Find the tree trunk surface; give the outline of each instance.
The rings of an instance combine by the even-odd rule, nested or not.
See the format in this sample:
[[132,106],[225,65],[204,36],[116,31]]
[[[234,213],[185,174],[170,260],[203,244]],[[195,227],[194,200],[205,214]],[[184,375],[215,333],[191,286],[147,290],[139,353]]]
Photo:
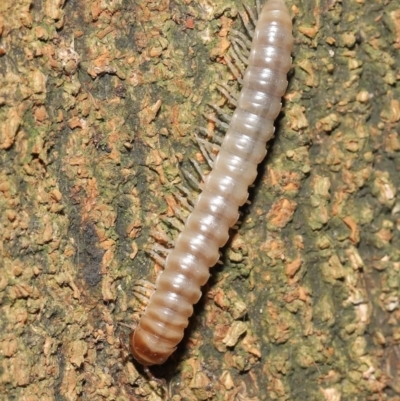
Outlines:
[[215,266],[181,344],[168,362],[150,371],[165,384],[150,379],[126,351],[127,336],[144,307],[133,290],[138,279],[154,280],[161,267],[146,251],[158,244],[166,246],[165,232],[174,239],[181,219],[189,214],[178,197],[178,183],[191,188],[182,171],[196,175],[189,158],[204,159],[194,139],[197,126],[215,129],[215,123],[203,117],[214,112],[207,104],[214,103],[230,112],[226,100],[217,89],[217,84],[238,85],[223,56],[229,53],[229,28],[245,31],[239,16],[244,4],[235,0],[12,0],[0,0],[0,400],[25,401],[225,400],[230,401],[287,400],[297,401],[400,400],[400,138],[400,3],[396,0],[286,0],[294,21],[295,44],[289,86],[268,156],[259,169],[259,177],[250,192],[251,205],[242,210],[241,223],[222,252],[222,264]]

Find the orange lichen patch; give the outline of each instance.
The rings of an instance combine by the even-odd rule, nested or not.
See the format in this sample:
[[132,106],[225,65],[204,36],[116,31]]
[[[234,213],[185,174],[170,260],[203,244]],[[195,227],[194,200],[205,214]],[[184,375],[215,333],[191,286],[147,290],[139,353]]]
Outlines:
[[226,324],[217,324],[213,327],[215,327],[213,335],[213,344],[219,352],[225,352],[226,350],[226,346],[223,342],[223,340],[226,336],[230,328],[230,325]]
[[157,149],[153,149],[148,153],[148,157],[146,159],[146,165],[150,166],[154,170],[159,174],[160,182],[164,185],[167,181],[165,175],[164,170],[162,166],[165,155]]
[[36,107],[34,112],[35,120],[39,122],[43,122],[43,121],[47,120],[48,117],[46,109],[44,106],[39,106],[37,107]]
[[0,348],[2,355],[3,355],[8,358],[12,357],[17,351],[18,347],[18,343],[17,340],[14,335],[10,333],[5,336],[0,343]]
[[28,102],[22,102],[19,106],[10,108],[7,113],[7,117],[6,118],[7,124],[0,124],[0,149],[7,149],[11,147],[14,143],[16,135],[18,131],[21,121],[23,115],[28,106]]
[[231,373],[227,370],[224,370],[221,374],[219,378],[219,380],[222,384],[226,390],[231,390],[233,387],[234,389],[234,384]]
[[[21,284],[16,284],[11,287],[10,288],[9,293],[9,297],[12,299],[19,299],[32,298],[36,299],[40,297],[40,293],[38,289],[25,283],[19,283]],[[26,319],[27,318],[22,316],[24,315],[20,315],[20,323],[25,323]]]
[[96,34],[96,35],[99,39],[103,39],[106,36],[111,32],[115,31],[115,28],[111,26],[108,26]]
[[201,362],[196,359],[193,358],[188,361],[188,365],[192,367],[193,370],[192,379],[188,387],[194,390],[198,389],[200,390],[204,389],[208,387],[210,383],[210,380],[202,370],[202,366]]
[[380,115],[381,119],[386,122],[390,123],[394,123],[400,120],[400,101],[396,99],[391,99],[389,104],[385,107],[384,108]]
[[266,252],[268,256],[272,259],[274,264],[276,259],[283,259],[284,255],[285,245],[283,241],[279,239],[270,239],[261,244],[260,249],[262,251]]
[[87,343],[82,340],[76,340],[68,344],[67,357],[70,362],[77,367],[80,367],[84,362],[85,356],[87,352]]
[[82,221],[88,220],[89,219],[89,215],[96,203],[98,196],[97,179],[94,177],[87,179],[86,194],[87,194],[86,198],[82,200]]
[[337,147],[339,146],[332,146],[326,158],[325,164],[329,166],[331,170],[336,171],[339,169],[341,164],[344,159],[344,153]]
[[41,94],[46,92],[46,86],[47,78],[40,70],[36,69],[30,75],[32,91],[36,94]]
[[106,251],[104,252],[101,264],[101,271],[102,275],[107,273],[112,262],[115,256],[115,241],[111,240],[107,240],[100,243],[101,248],[105,249]]
[[102,297],[104,302],[108,302],[113,301],[115,300],[117,295],[114,280],[114,278],[108,274],[107,274],[102,277],[101,285],[102,289]]
[[178,134],[182,137],[186,136],[186,132],[182,129],[181,124],[182,117],[183,113],[181,113],[181,109],[178,105],[173,105],[170,112],[171,114],[171,125],[177,130]]
[[103,9],[101,6],[101,2],[99,1],[92,1],[90,9],[93,22],[94,21],[96,21],[101,14],[103,10]]
[[167,215],[170,216],[174,216],[176,208],[179,208],[179,206],[177,203],[176,198],[172,195],[165,195],[165,197],[164,198],[168,205]]
[[50,220],[50,216],[49,215],[45,215],[44,217],[43,215],[43,222],[45,226],[42,232],[38,235],[37,242],[37,243],[42,244],[48,243],[48,242],[52,241],[53,237],[53,228]]
[[385,227],[381,229],[376,233],[376,237],[379,238],[382,244],[389,244],[393,237],[393,233],[391,229]]
[[282,189],[286,192],[297,192],[300,188],[300,176],[298,173],[294,172],[290,173],[289,174],[290,177],[288,177],[287,184],[283,185]]
[[273,324],[269,328],[269,335],[273,343],[277,344],[281,344],[285,343],[289,340],[291,332],[290,327],[288,322],[286,322],[284,318],[280,316],[278,308],[270,302],[269,301],[267,305],[268,315],[267,313],[268,319],[273,319]]
[[359,243],[360,239],[360,233],[357,224],[354,219],[350,216],[345,216],[347,217],[343,218],[344,223],[350,228],[351,232],[349,237],[353,244],[355,244]]
[[292,192],[297,193],[298,189],[299,190],[302,177],[298,172],[275,170],[270,167],[268,170],[268,174],[266,175],[266,179],[269,180],[272,186],[280,186],[284,192]]
[[304,287],[299,286],[295,288],[284,297],[285,302],[290,303],[291,303],[296,300],[300,300],[304,302],[309,301],[309,291]]
[[399,134],[396,132],[391,132],[385,139],[385,148],[386,152],[390,152],[391,153],[400,151],[400,141]]
[[337,254],[333,254],[329,259],[328,264],[325,268],[325,269],[324,273],[326,278],[335,280],[339,280],[344,278],[346,274],[345,271],[344,267],[340,260],[340,259]]
[[5,23],[3,15],[0,15],[0,35],[1,37],[4,31],[4,21]]
[[231,28],[233,23],[232,19],[228,18],[224,16],[221,16],[220,20],[221,26],[221,28],[218,34],[218,36],[222,38],[227,37]]
[[222,37],[219,41],[217,46],[212,49],[210,53],[210,56],[211,58],[216,57],[223,57],[223,56],[226,52],[230,46],[231,43],[230,42],[226,37]]
[[290,128],[296,131],[298,131],[307,128],[309,125],[305,112],[306,110],[305,108],[298,104],[294,104],[292,107],[288,108],[287,113],[290,123],[289,121]]
[[390,180],[388,172],[375,171],[375,177],[372,188],[372,192],[377,198],[380,203],[388,206],[392,206],[395,200],[397,191],[395,186]]
[[102,54],[98,55],[92,62],[95,67],[103,68],[109,65],[111,60],[113,59],[113,58],[109,50],[107,49],[102,48]]
[[230,306],[230,302],[223,289],[219,288],[216,288],[218,289],[212,291],[209,295],[212,296],[215,303],[215,304],[223,310],[227,310]]
[[117,131],[115,130],[109,134],[108,141],[109,148],[111,148],[111,152],[108,154],[108,158],[112,160],[117,163],[119,163],[121,158],[121,155],[117,148],[119,147],[115,145],[121,140],[121,134]]
[[364,267],[364,263],[358,251],[355,247],[351,246],[345,251],[351,265],[354,270],[358,270],[363,268]]
[[75,156],[77,157],[72,157],[68,158],[67,162],[72,166],[80,166],[84,164],[85,160],[86,159],[82,156]]
[[175,80],[174,85],[175,83],[175,89],[183,96],[187,98],[193,93],[193,83],[190,81],[185,80],[181,79],[177,79],[179,80]]
[[316,127],[319,132],[325,131],[326,132],[330,132],[334,129],[340,124],[340,120],[336,113],[332,113],[327,116],[323,118],[316,122]]
[[315,37],[319,30],[319,27],[315,26],[311,27],[307,26],[299,26],[298,29],[301,33],[312,39]]
[[317,87],[318,85],[318,76],[317,73],[316,75],[317,67],[314,62],[308,59],[304,59],[298,63],[298,66],[308,74],[305,84],[310,87]]
[[332,204],[331,210],[332,216],[340,215],[344,206],[345,206],[346,202],[347,198],[348,200],[349,195],[346,190],[346,189],[342,188],[337,190],[334,194],[333,199],[334,200]]
[[241,342],[241,344],[246,351],[251,354],[259,358],[262,356],[259,344],[259,340],[258,337],[253,335],[249,333],[247,333]]
[[309,290],[304,287],[300,286],[297,288],[298,292],[298,299],[300,299],[302,301],[309,301],[310,299],[310,294]]
[[58,21],[62,19],[64,12],[62,8],[64,4],[64,0],[46,0],[44,9],[46,16],[56,21]]
[[140,122],[143,126],[145,126],[151,123],[155,118],[161,106],[162,102],[160,99],[155,103],[151,105],[149,103],[149,99],[144,99],[142,103],[142,108],[138,115]]
[[396,38],[395,45],[394,44],[395,49],[400,49],[400,9],[398,9],[391,11],[389,14],[392,20],[394,25]]
[[235,322],[230,326],[228,331],[225,337],[222,339],[222,343],[224,343],[227,347],[231,347],[235,346],[238,342],[240,338],[247,330],[247,323],[239,321]]
[[300,258],[296,258],[296,259],[290,262],[286,263],[286,268],[285,272],[286,274],[289,278],[293,278],[295,275],[300,269],[302,265],[302,259]]
[[200,152],[196,152],[195,157],[196,161],[198,161],[200,163],[205,163],[205,159],[203,154]]
[[130,259],[132,260],[137,256],[139,249],[138,244],[137,246],[136,242],[132,242],[131,245],[132,251],[129,255]]
[[194,29],[195,25],[195,18],[191,16],[187,16],[185,20],[185,24],[183,29]]
[[69,127],[72,129],[81,128],[83,127],[81,119],[78,117],[73,117],[68,123]]
[[283,198],[277,201],[272,205],[271,209],[267,215],[267,220],[269,224],[278,228],[284,228],[287,224],[292,218],[297,205],[295,201]]
[[299,235],[296,235],[293,239],[293,240],[295,247],[299,250],[304,250],[305,246],[304,245],[304,240],[303,236]]

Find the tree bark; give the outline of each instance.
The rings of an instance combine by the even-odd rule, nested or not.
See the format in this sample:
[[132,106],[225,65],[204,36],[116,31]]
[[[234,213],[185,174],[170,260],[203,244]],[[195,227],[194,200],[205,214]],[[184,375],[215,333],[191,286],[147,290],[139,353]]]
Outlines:
[[400,142],[398,132],[400,124],[400,4],[392,0],[287,0],[294,18],[295,48],[293,66],[276,135],[241,218],[241,225],[223,251],[222,264],[212,269],[212,275],[178,350],[165,365],[151,369],[155,376],[166,380],[166,386],[148,379],[142,368],[129,358],[123,344],[142,307],[133,290],[137,279],[153,280],[161,267],[146,252],[156,242],[165,244],[164,232],[176,237],[179,212],[185,217],[188,213],[177,196],[183,170],[194,173],[189,158],[203,159],[194,138],[196,126],[216,127],[201,114],[211,114],[210,102],[229,109],[216,84],[237,85],[223,58],[229,48],[229,28],[244,31],[238,13],[244,9],[240,1],[210,0],[147,1],[3,0],[0,5],[0,272],[0,399],[21,401],[74,400],[222,400],[226,401],[263,400],[400,400],[400,199]]

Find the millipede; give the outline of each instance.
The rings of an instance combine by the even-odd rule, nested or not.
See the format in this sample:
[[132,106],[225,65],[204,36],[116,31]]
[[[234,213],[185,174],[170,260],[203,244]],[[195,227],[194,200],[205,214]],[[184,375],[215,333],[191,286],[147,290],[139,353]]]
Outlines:
[[[163,364],[173,352],[182,339],[190,317],[193,313],[193,305],[197,303],[201,296],[201,287],[208,281],[210,268],[216,264],[219,259],[219,249],[226,244],[229,236],[229,229],[235,225],[239,216],[239,207],[245,203],[248,197],[248,188],[255,180],[257,173],[257,166],[264,158],[267,152],[266,144],[274,134],[274,121],[282,108],[281,99],[287,88],[287,75],[292,63],[291,54],[293,43],[291,16],[283,0],[268,0],[259,13],[248,54],[247,65],[241,80],[242,89],[236,100],[232,99],[236,106],[218,153],[212,163],[212,171],[205,177],[201,193],[195,203],[182,231],[175,240],[174,248],[170,251],[166,259],[164,269],[157,278],[154,291],[149,299],[145,310],[136,328],[130,334],[130,350],[136,360],[144,366]],[[239,39],[238,43],[243,44],[245,40]]]

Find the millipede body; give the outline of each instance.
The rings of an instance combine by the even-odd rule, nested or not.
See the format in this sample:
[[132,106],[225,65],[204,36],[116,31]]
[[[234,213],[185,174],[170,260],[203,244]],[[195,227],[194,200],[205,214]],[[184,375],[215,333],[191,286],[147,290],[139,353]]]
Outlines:
[[287,89],[287,74],[291,66],[291,52],[293,43],[291,18],[283,0],[268,0],[263,7],[256,26],[247,67],[244,73],[242,87],[234,114],[212,169],[204,184],[203,190],[186,222],[184,229],[176,239],[174,249],[168,254],[164,269],[157,279],[156,288],[137,327],[130,335],[130,349],[135,359],[145,366],[161,364],[172,354],[183,337],[189,318],[193,312],[193,305],[197,303],[201,296],[201,288],[209,279],[209,269],[219,260],[219,248],[227,243],[230,228],[237,222],[239,208],[248,199],[248,187],[256,178],[258,165],[266,155],[266,143],[273,136],[274,130],[273,122],[281,110],[281,98]]

